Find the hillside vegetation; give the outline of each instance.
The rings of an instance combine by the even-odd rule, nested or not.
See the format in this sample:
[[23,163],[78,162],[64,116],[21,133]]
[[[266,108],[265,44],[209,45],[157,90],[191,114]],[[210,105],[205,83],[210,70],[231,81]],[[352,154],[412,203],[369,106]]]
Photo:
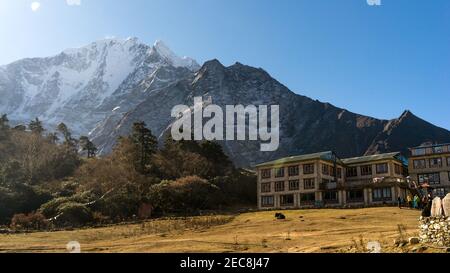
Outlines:
[[222,150],[221,146],[213,142],[175,141],[168,137],[160,144],[143,122],[135,123],[132,132],[129,136],[119,138],[116,147],[110,155],[100,158],[96,156],[97,148],[87,137],[74,138],[66,124],[60,124],[54,132],[47,132],[39,119],[32,120],[27,126],[22,125],[11,128],[7,116],[3,115],[0,120],[0,225],[7,225],[16,230],[37,230],[110,224],[130,220],[143,219],[173,215],[195,215],[204,210],[226,209],[232,206],[251,206],[255,204],[256,178],[253,173],[235,168]]

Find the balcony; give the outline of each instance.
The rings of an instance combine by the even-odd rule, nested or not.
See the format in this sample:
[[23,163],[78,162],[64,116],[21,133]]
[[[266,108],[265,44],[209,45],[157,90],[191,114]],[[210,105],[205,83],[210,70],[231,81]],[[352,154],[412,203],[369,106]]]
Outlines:
[[327,183],[320,183],[319,188],[321,190],[335,190],[339,188],[343,187],[343,183],[341,182],[329,182]]
[[345,186],[350,188],[355,187],[374,186],[378,184],[392,184],[399,183],[397,184],[407,183],[407,180],[404,178],[400,178],[386,177],[388,178],[382,177],[378,177],[380,178],[367,179],[363,179],[347,180],[345,184]]

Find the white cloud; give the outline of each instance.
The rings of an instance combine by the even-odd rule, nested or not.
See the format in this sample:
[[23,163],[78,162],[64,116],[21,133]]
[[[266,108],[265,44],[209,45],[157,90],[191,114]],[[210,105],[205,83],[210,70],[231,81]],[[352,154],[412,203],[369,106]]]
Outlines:
[[31,5],[31,9],[33,12],[37,12],[40,8],[41,5],[40,2],[32,2]]
[[67,5],[72,6],[80,6],[81,4],[81,0],[66,0]]

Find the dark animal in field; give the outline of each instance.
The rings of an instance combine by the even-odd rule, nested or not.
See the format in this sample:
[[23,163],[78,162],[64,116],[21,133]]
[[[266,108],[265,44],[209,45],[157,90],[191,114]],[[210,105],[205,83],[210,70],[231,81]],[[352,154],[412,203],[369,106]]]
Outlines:
[[276,213],[275,216],[275,218],[279,220],[283,220],[286,219],[285,215],[281,213]]

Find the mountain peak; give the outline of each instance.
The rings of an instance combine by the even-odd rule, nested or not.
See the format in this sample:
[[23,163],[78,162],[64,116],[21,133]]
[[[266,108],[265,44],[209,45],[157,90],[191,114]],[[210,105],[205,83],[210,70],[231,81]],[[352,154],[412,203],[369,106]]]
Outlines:
[[200,67],[197,62],[193,59],[185,56],[186,57],[180,57],[173,52],[162,40],[157,40],[154,44],[152,48],[153,51],[157,53],[164,59],[174,66],[177,67],[185,67],[191,70],[196,70]]

